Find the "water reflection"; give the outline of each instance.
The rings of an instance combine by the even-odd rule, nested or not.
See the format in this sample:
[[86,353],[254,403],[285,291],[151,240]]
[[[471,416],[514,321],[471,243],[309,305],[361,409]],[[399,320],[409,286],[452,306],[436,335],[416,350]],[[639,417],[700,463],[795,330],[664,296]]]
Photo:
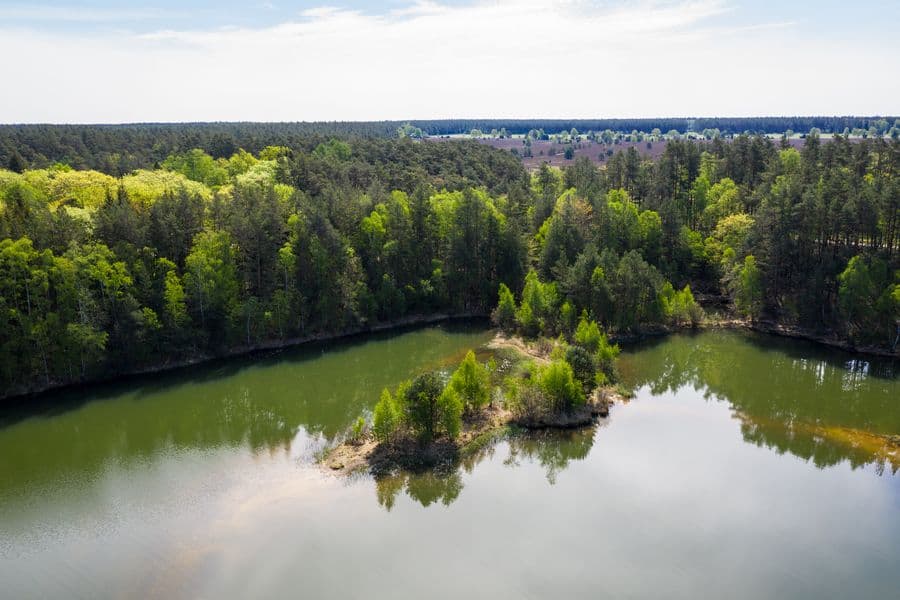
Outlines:
[[554,485],[559,474],[573,462],[585,459],[593,448],[596,431],[607,422],[603,420],[600,425],[585,428],[559,431],[541,431],[535,432],[515,431],[503,438],[502,443],[491,443],[463,457],[458,464],[422,473],[399,472],[376,478],[376,494],[378,503],[388,512],[393,508],[401,491],[424,507],[439,503],[445,507],[457,500],[463,489],[463,472],[471,474],[479,463],[494,459],[498,452],[505,452],[506,456],[502,461],[503,466],[516,468],[527,462],[539,465],[544,472],[549,485]]
[[627,381],[636,387],[647,386],[655,396],[689,387],[706,396],[729,402],[741,424],[742,435],[747,442],[804,458],[822,469],[846,461],[854,467],[873,464],[880,473],[886,468],[895,474],[900,468],[900,387],[895,362],[888,360],[865,360],[802,343],[759,335],[733,332],[709,332],[698,336],[680,335],[639,346],[640,352],[630,352],[623,358],[622,371]]
[[393,508],[401,491],[405,491],[410,498],[416,501],[424,507],[437,503],[448,506],[457,499],[463,488],[462,476],[459,469],[451,469],[447,471],[432,471],[421,473],[413,473],[401,472],[376,478],[376,491],[378,503],[389,512]]
[[163,375],[29,399],[0,411],[0,469],[0,499],[54,488],[62,481],[84,486],[100,479],[109,468],[140,468],[162,457],[202,452],[230,453],[248,451],[256,455],[282,454],[312,462],[316,451],[342,434],[357,417],[373,407],[380,390],[425,369],[438,368],[470,348],[482,346],[492,335],[480,323],[426,328],[405,332],[375,335],[337,343],[224,362]]

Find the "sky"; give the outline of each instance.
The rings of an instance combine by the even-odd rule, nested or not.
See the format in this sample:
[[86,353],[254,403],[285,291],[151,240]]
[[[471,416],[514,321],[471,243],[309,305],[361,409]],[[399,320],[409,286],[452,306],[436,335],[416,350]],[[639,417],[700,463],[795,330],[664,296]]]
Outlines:
[[809,115],[900,115],[900,34],[900,3],[895,0],[609,0],[387,0],[244,0],[152,0],[145,2],[38,0],[27,2],[0,0],[1,122],[96,123],[206,121],[285,121],[471,118],[572,118]]

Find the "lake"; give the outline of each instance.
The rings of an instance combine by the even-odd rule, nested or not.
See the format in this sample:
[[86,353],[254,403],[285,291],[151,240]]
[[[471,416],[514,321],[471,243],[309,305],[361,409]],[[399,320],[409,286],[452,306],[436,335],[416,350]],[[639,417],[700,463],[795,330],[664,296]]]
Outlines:
[[226,598],[271,597],[340,598],[697,598],[896,598],[900,575],[900,447],[890,436],[900,436],[900,381],[895,363],[828,351],[806,343],[732,331],[676,335],[625,348],[620,361],[621,377],[636,396],[590,430],[515,436],[501,441],[448,472],[374,479],[364,474],[347,478],[326,473],[315,464],[316,457],[374,405],[381,390],[426,369],[447,369],[490,340],[492,332],[473,324],[431,327],[365,337],[42,396],[0,412],[0,577],[2,598]]

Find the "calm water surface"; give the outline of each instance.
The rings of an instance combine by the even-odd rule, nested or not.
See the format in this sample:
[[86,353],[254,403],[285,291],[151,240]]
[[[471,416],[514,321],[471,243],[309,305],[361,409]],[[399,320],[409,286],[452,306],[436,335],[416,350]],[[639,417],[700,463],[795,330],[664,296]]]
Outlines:
[[900,434],[900,382],[891,363],[869,362],[804,344],[731,332],[678,336],[625,350],[621,363],[622,377],[637,388],[637,396],[592,430],[511,438],[469,459],[452,473],[373,479],[364,475],[349,480],[320,472],[314,456],[376,403],[380,389],[427,368],[446,368],[491,338],[483,328],[437,327],[200,369],[47,398],[42,409],[0,413],[0,598],[232,598],[259,597],[352,598],[598,598],[773,598],[894,598],[900,586],[900,456],[888,436]]

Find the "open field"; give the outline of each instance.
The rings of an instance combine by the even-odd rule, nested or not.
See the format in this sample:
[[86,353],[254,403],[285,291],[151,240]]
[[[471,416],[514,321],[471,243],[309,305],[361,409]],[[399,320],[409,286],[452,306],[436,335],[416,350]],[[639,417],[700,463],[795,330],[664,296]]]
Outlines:
[[[487,137],[476,139],[481,143],[500,149],[510,151],[516,150],[521,158],[524,166],[531,171],[537,169],[544,163],[557,167],[563,167],[574,162],[578,157],[588,157],[594,164],[603,165],[617,152],[633,147],[646,159],[657,159],[664,153],[668,140],[632,142],[628,141],[620,141],[608,144],[585,139],[574,144],[562,143],[552,140],[532,140],[531,149],[531,156],[524,156],[526,147],[523,135],[504,138],[493,138]],[[467,135],[457,135],[455,136],[429,137],[429,141],[444,141],[456,139],[472,139]],[[792,147],[801,149],[806,141],[797,135],[789,140]],[[572,159],[565,158],[565,149],[571,145],[573,149]],[[777,136],[776,144],[780,143],[781,137]]]

